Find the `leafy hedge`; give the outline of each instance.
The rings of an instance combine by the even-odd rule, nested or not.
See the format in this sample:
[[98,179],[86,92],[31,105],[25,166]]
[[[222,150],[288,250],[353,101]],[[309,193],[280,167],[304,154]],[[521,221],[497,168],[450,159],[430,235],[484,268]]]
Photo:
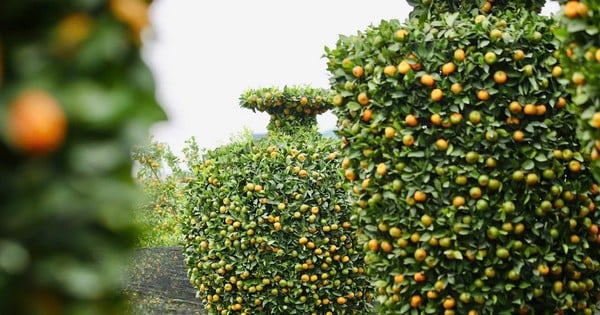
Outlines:
[[[531,1],[460,2],[426,1],[419,4],[406,22],[386,21],[350,36],[341,36],[335,47],[326,49],[332,86],[336,93],[339,134],[344,144],[342,165],[349,187],[353,191],[356,214],[353,219],[360,229],[369,273],[375,284],[382,313],[389,314],[507,314],[592,313],[600,282],[597,195],[597,188],[589,175],[589,159],[581,152],[576,136],[576,116],[565,109],[569,99],[560,80],[558,42],[552,33],[555,22],[531,11]],[[443,5],[454,5],[455,11],[434,10]]]
[[[130,147],[144,138],[151,123],[165,116],[156,101],[153,79],[139,52],[139,31],[147,25],[146,13],[148,4],[142,1],[62,1],[2,0],[0,4],[0,134],[0,254],[0,314],[116,314],[120,309],[123,267],[138,230],[130,221],[131,211],[139,196],[131,177]],[[123,13],[122,4],[130,4]]]
[[[192,283],[196,285],[211,314],[237,312],[249,314],[363,314],[368,305],[369,285],[364,271],[362,251],[356,248],[355,231],[349,221],[348,197],[341,184],[343,179],[338,171],[340,156],[336,149],[338,142],[323,137],[318,133],[314,124],[297,125],[295,120],[276,115],[272,120],[271,129],[267,137],[257,141],[247,138],[205,153],[201,163],[193,169],[194,175],[187,189],[189,205],[182,218],[183,228],[186,243],[184,251]],[[320,102],[319,108],[327,108],[327,91],[319,92],[303,87],[276,91],[271,89],[247,91],[241,98],[242,107],[261,96],[272,92],[275,100],[281,100],[281,108],[292,108],[305,97],[310,99],[305,108],[317,108],[316,102]],[[275,129],[273,120],[282,119],[279,131]],[[285,115],[298,118],[297,111]],[[308,119],[315,121],[313,113]]]

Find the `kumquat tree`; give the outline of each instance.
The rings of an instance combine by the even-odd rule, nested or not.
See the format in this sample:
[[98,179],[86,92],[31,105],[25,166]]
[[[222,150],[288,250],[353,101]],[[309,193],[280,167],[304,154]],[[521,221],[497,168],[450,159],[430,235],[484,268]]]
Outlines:
[[364,314],[369,307],[370,291],[363,265],[362,251],[357,247],[355,230],[350,221],[348,194],[342,188],[343,178],[337,169],[341,160],[338,150],[339,141],[322,137],[316,128],[316,115],[331,108],[329,91],[302,86],[291,87],[248,90],[240,98],[241,107],[271,113],[268,136],[260,140],[242,139],[204,154],[200,162],[192,171],[192,178],[187,187],[188,206],[181,218],[185,240],[184,252],[191,279],[210,314]]
[[545,1],[516,0],[476,1],[408,1],[415,8],[406,22],[384,21],[354,35],[340,37],[335,47],[326,49],[339,131],[343,144],[341,166],[354,201],[352,223],[357,225],[368,271],[375,288],[381,314],[593,314],[599,291],[600,241],[598,232],[597,187],[590,175],[590,157],[582,150],[577,137],[577,115],[567,110],[571,102],[564,86],[558,41],[552,32],[558,27],[554,20],[538,14]]

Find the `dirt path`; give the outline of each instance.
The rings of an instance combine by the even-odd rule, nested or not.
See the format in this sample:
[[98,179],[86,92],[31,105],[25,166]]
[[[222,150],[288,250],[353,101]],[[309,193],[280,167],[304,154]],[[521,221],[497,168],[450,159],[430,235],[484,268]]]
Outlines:
[[163,247],[161,248],[148,248],[140,249],[136,252],[130,267],[127,292],[131,299],[131,310],[134,315],[161,315],[166,314],[189,315],[202,315],[206,314],[200,301],[195,298],[195,288],[190,285],[180,247]]

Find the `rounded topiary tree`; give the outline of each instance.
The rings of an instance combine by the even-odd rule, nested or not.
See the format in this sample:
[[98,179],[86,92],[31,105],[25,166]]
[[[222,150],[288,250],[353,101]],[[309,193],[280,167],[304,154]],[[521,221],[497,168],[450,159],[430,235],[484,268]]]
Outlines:
[[564,109],[568,101],[561,85],[552,20],[537,14],[544,1],[434,1],[410,2],[415,7],[407,22],[385,21],[353,36],[342,36],[334,49],[326,49],[332,85],[337,92],[333,99],[346,157],[342,164],[348,183],[354,194],[356,215],[366,253],[365,259],[384,314],[536,314],[592,312],[599,286],[598,212],[592,199],[597,190],[589,175],[588,162],[582,155],[576,137],[575,117]]
[[[147,26],[147,2],[142,0],[112,1],[112,6],[105,1],[21,1],[7,0],[0,3],[0,200],[0,314],[119,314],[123,309],[124,267],[129,261],[129,254],[134,245],[137,228],[131,221],[131,211],[140,197],[131,177],[132,164],[129,149],[147,136],[148,127],[165,116],[156,101],[153,78],[140,56],[139,28]],[[135,5],[123,9],[124,2]]]
[[578,134],[583,143],[584,150],[591,155],[594,174],[598,180],[600,173],[599,163],[597,161],[600,156],[600,91],[598,87],[600,83],[600,38],[598,34],[600,22],[600,2],[593,0],[583,1],[561,1],[562,8],[558,16],[561,26],[556,32],[558,38],[562,41],[561,54],[561,64],[564,69],[564,78],[569,84],[569,91],[573,96],[573,104],[570,109],[580,115]]
[[347,314],[364,313],[368,305],[368,289],[361,250],[356,248],[354,230],[349,221],[349,199],[342,187],[343,178],[339,172],[338,141],[322,137],[316,130],[316,115],[331,108],[328,91],[306,87],[287,87],[282,90],[273,88],[246,91],[241,97],[241,106],[254,110],[265,111],[272,115],[268,135],[261,140],[246,139],[206,152],[200,164],[193,170],[195,178],[186,186],[189,205],[182,217],[185,246],[184,251],[192,283],[199,287],[198,295],[206,301],[208,312],[225,314],[238,311],[248,314]]

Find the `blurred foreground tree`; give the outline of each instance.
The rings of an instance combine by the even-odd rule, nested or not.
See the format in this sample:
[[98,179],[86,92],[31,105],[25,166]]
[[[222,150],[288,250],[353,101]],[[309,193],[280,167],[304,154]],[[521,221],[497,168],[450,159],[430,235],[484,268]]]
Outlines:
[[149,1],[139,0],[104,1],[100,0],[2,0],[0,7],[0,200],[0,314],[117,314],[121,298],[123,262],[134,243],[137,229],[131,220],[131,210],[139,195],[131,177],[130,147],[146,137],[148,127],[165,116],[156,100],[153,76],[140,57],[141,31],[146,28]]

